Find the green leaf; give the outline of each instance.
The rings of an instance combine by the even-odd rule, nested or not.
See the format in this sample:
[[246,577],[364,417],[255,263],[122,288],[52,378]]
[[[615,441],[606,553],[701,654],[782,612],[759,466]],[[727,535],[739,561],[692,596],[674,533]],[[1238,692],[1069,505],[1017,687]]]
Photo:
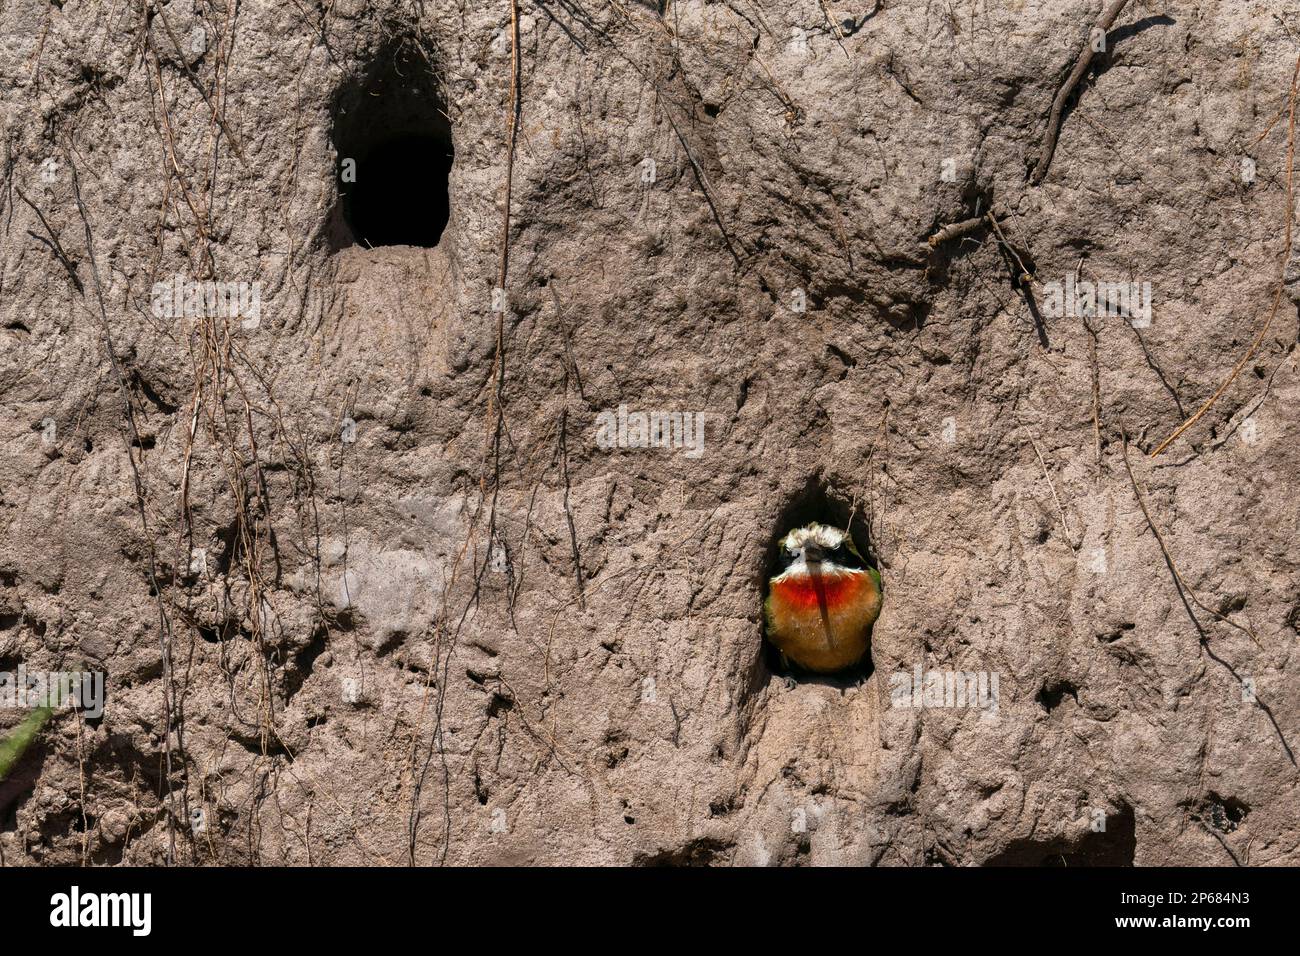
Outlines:
[[4,780],[13,766],[18,762],[53,713],[49,706],[35,709],[9,737],[0,742],[0,781]]

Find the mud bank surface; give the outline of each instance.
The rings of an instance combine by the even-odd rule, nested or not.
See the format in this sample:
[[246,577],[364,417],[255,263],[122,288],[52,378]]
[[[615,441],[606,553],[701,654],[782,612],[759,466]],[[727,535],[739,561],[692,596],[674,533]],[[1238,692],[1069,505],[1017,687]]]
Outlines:
[[[1059,143],[1041,184],[1034,175],[1054,98],[1089,39],[1099,0],[830,3],[520,0],[515,41],[510,3],[2,2],[0,20],[0,672],[90,670],[108,675],[102,717],[59,711],[0,787],[0,857],[6,865],[91,863],[1250,864],[1300,864],[1297,521],[1300,245],[1287,249],[1289,109],[1300,22],[1291,4],[1235,0],[1129,4],[1064,109]],[[776,673],[762,641],[761,606],[775,538],[805,516],[848,521],[880,567],[886,595],[867,669],[831,680]],[[635,414],[679,415],[678,447],[637,447]],[[958,675],[997,684],[996,702],[967,707],[940,691]],[[1157,457],[1150,454],[1250,356],[1206,414]],[[1133,292],[1101,315],[1068,290]],[[994,209],[998,219],[931,246],[931,235]],[[0,733],[18,726],[27,711],[0,707]]]

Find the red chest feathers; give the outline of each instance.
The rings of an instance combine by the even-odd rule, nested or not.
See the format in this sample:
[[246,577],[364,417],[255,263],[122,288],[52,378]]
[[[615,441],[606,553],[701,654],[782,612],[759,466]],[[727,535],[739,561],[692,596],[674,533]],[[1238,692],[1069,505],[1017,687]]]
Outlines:
[[794,609],[804,610],[818,607],[824,603],[828,610],[834,610],[868,598],[873,594],[874,584],[865,572],[827,574],[808,574],[788,577],[771,582],[771,593],[776,600]]

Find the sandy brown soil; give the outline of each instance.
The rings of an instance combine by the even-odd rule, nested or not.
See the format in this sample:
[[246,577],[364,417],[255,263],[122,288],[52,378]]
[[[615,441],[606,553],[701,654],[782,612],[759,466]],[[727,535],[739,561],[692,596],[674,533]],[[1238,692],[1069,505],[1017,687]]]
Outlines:
[[[152,3],[0,1],[0,671],[93,669],[108,674],[103,718],[60,711],[0,788],[0,860],[7,865],[72,863],[1299,864],[1300,659],[1298,236],[1288,249],[1288,157],[1300,17],[1285,0],[1136,0],[1124,9],[1064,112],[1059,144],[1040,184],[1034,174],[1053,101],[1098,19],[1101,0],[519,2],[515,44],[509,4],[192,0]],[[885,580],[869,669],[824,680],[776,673],[762,638],[761,605],[776,538],[796,520],[848,520]],[[449,221],[433,248],[357,243],[344,162],[405,127],[452,137]],[[618,410],[705,416],[701,445],[644,449],[600,432]],[[243,309],[159,307],[154,284],[178,277],[258,293]],[[996,708],[925,697],[924,685],[958,672],[997,682]],[[1059,293],[1077,281],[1136,290],[1123,314],[1090,315]],[[439,183],[434,166],[388,179],[399,197]],[[1158,456],[1152,453],[1248,359],[1214,404]],[[999,219],[932,246],[929,236],[993,209]],[[26,716],[0,707],[0,734]]]

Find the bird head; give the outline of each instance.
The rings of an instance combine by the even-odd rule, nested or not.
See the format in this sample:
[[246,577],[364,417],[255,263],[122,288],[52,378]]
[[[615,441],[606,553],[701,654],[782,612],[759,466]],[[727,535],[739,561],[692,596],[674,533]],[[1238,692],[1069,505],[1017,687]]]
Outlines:
[[816,522],[791,530],[780,540],[781,562],[785,569],[796,572],[818,570],[824,573],[837,570],[862,570],[868,566],[845,530]]

